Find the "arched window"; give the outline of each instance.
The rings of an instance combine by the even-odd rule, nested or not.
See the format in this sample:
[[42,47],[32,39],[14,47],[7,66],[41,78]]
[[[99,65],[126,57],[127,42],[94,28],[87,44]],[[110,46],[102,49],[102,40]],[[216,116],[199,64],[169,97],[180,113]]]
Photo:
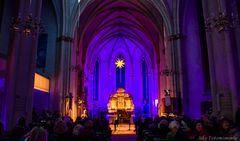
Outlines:
[[143,90],[143,102],[144,102],[148,103],[149,97],[149,89],[148,74],[148,68],[145,60],[143,60],[142,65],[142,80],[143,88],[142,86]]
[[99,61],[96,61],[96,63],[94,69],[93,84],[93,100],[97,100],[96,101],[98,100],[99,90]]
[[47,50],[48,38],[48,34],[44,33],[45,34],[40,34],[38,40],[37,55],[36,61],[36,65],[37,69],[41,69],[44,73],[45,67],[46,69],[46,64]]
[[125,66],[125,62],[123,58],[124,57],[118,57],[115,63],[116,65],[116,89],[120,88],[124,88],[125,90],[125,68],[124,64]]
[[148,74],[148,68],[145,60],[143,60],[142,65],[142,84],[143,88],[142,86],[143,90],[143,113],[146,115],[150,114],[149,113],[149,89]]

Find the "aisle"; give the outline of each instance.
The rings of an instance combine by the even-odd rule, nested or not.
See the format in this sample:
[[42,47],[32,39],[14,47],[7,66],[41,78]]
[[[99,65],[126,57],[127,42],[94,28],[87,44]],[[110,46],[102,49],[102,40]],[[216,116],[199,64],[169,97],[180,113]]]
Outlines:
[[126,134],[124,135],[129,134],[135,134],[135,125],[133,124],[130,125],[130,129],[129,126],[129,124],[119,124],[117,128],[116,126],[116,130],[114,129],[114,125],[111,124],[110,127],[112,131],[112,134]]
[[114,134],[113,136],[112,134],[111,141],[136,141],[137,140],[137,136],[134,134]]
[[117,128],[116,127],[116,132],[114,129],[114,125],[110,125],[110,126],[112,130],[112,134],[111,141],[136,141],[137,139],[137,137],[135,133],[135,126],[134,124],[130,125],[130,131],[129,129],[129,125],[127,124],[119,124]]

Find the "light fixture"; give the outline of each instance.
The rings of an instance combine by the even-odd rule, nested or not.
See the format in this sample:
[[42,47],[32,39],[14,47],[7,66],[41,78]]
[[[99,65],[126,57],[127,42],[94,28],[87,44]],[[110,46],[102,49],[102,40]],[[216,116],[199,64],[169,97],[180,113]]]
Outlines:
[[115,63],[117,68],[121,68],[120,69],[124,67],[125,63],[126,62],[122,59],[117,59]]
[[20,13],[18,17],[13,17],[11,21],[10,28],[12,31],[20,33],[24,33],[26,35],[32,35],[34,36],[44,31],[44,29],[40,20],[36,18],[34,19],[32,16],[32,14],[29,14],[26,18],[22,19],[20,15]]

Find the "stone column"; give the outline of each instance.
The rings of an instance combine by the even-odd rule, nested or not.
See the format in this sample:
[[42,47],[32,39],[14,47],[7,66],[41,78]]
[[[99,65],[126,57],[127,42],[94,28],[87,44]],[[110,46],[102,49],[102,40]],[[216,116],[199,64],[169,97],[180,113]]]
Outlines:
[[171,46],[171,68],[169,74],[172,78],[172,82],[171,83],[173,87],[172,93],[176,96],[177,105],[175,105],[176,109],[175,109],[178,114],[182,114],[183,110],[182,99],[182,84],[181,79],[182,81],[181,74],[182,69],[181,66],[181,61],[180,40],[182,36],[180,33],[175,33],[177,34],[173,34],[168,37],[170,48]]
[[71,58],[71,51],[72,41],[73,41],[72,37],[61,35],[63,36],[58,37],[57,40],[59,49],[58,56],[58,64],[57,69],[58,67],[57,78],[56,88],[55,92],[56,92],[55,96],[56,96],[59,98],[54,100],[55,105],[58,105],[60,110],[62,113],[62,115],[66,115],[66,96],[68,96],[70,91],[70,85],[69,87],[70,82]]
[[[224,17],[229,16],[232,14],[227,10],[231,10],[231,7],[227,7],[234,1],[230,0],[227,1],[227,5],[225,0],[212,1],[205,0],[203,3],[203,8],[205,21],[207,39],[209,62],[210,75],[211,79],[211,83],[213,102],[213,108],[214,112],[219,111],[226,116],[233,119],[233,114],[235,113],[239,100],[237,100],[237,75],[236,68],[238,64],[233,64],[235,63],[236,55],[234,49],[236,45],[233,41],[234,36],[233,32],[234,28],[231,27],[227,22],[223,23],[220,17],[222,16]],[[230,24],[232,19],[227,18],[227,20]],[[212,20],[215,18],[216,20]]]
[[169,89],[172,89],[170,88],[169,87],[169,81],[168,76],[166,76],[165,72],[168,67],[169,61],[168,57],[170,56],[167,54],[170,54],[166,44],[167,41],[168,40],[163,38],[166,36],[166,32],[164,28],[164,35],[162,35],[159,33],[159,50],[157,57],[158,55],[157,64],[157,68],[160,68],[156,71],[158,71],[158,84],[159,82],[158,89],[158,114],[161,116],[164,112],[164,105],[165,105],[162,101],[163,98],[165,97],[164,90]]
[[[71,77],[69,84],[70,82],[69,90],[73,95],[72,112],[72,118],[75,119],[80,115],[80,113],[78,109],[78,101],[80,100],[79,97],[80,99],[80,94],[78,92],[78,74],[81,70],[80,71],[81,67],[79,63],[80,62],[79,59],[79,52],[77,48],[77,44],[78,40],[74,40],[74,41],[71,48],[72,49],[71,58],[71,63],[69,64],[73,64],[70,67],[70,79]],[[77,36],[76,34],[73,36]]]
[[[9,43],[9,48],[7,62],[6,86],[5,94],[4,115],[4,123],[7,130],[11,130],[14,125],[19,117],[23,116],[27,119],[27,123],[31,122],[32,112],[32,104],[34,80],[34,76],[36,63],[36,53],[38,38],[38,31],[36,31],[36,34],[31,34],[27,35],[21,31],[24,29],[22,28],[18,31],[12,31]],[[18,10],[15,11],[14,16],[18,17],[20,15],[23,20],[27,20],[26,19],[31,13],[33,20],[37,19],[39,21],[41,11],[42,1],[40,0],[33,0],[31,1],[20,1],[18,5]],[[35,30],[31,29],[31,32]]]

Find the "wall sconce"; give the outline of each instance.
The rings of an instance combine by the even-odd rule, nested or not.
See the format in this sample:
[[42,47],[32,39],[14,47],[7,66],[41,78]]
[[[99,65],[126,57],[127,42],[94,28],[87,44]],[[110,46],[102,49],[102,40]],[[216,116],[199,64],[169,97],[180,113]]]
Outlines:
[[10,29],[15,32],[24,33],[26,35],[30,35],[30,34],[34,36],[38,34],[39,33],[45,32],[44,31],[44,29],[40,20],[36,19],[38,18],[33,19],[32,14],[30,14],[24,19],[23,20],[20,16],[20,15],[17,17],[13,17],[10,24]]

